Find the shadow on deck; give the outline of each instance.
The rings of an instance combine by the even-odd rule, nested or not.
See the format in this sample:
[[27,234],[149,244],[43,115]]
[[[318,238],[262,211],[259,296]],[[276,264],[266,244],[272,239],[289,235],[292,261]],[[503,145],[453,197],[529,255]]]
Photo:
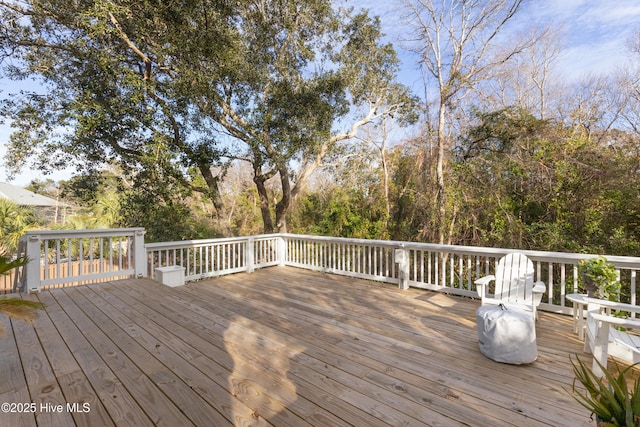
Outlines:
[[0,317],[7,328],[6,336],[0,339],[0,400],[21,413],[0,412],[0,425],[163,425],[176,426],[273,425],[277,426],[490,425],[593,425],[588,413],[563,389],[570,389],[573,379],[569,354],[582,354],[582,345],[572,331],[571,317],[541,313],[537,326],[539,358],[528,366],[501,365],[483,357],[478,350],[475,317],[478,301],[415,289],[404,291],[390,285],[290,268],[275,267],[187,284],[174,289],[145,278],[46,291],[34,296],[47,306],[33,325]]

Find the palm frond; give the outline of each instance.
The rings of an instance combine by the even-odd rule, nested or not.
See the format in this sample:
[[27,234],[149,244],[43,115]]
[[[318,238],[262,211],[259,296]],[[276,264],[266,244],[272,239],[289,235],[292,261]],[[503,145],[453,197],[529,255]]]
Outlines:
[[10,260],[4,256],[0,256],[0,274],[7,274],[12,270],[19,267],[26,265],[28,261],[27,257],[20,257],[14,260]]

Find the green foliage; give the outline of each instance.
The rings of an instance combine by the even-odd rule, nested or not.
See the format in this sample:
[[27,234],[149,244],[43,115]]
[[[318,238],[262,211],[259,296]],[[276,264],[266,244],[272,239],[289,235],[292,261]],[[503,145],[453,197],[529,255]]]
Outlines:
[[595,291],[596,297],[613,301],[617,301],[619,292],[622,284],[618,281],[618,273],[615,266],[607,261],[604,256],[598,256],[600,257],[581,260],[578,265],[578,271],[580,274],[579,281],[583,288],[591,293]]
[[[13,5],[0,5],[4,35],[0,40],[0,59],[11,58],[4,70],[11,79],[38,78],[44,83],[45,94],[28,93],[4,101],[1,114],[12,119],[15,132],[11,135],[7,162],[16,168],[32,158],[36,167],[47,170],[74,165],[87,172],[108,162],[117,163],[131,179],[144,169],[162,170],[156,178],[208,197],[218,215],[222,215],[221,174],[212,173],[212,168],[225,168],[229,159],[242,158],[252,164],[258,188],[267,179],[279,174],[282,198],[276,203],[277,224],[282,228],[294,193],[299,191],[293,169],[302,164],[312,169],[318,167],[337,140],[355,136],[349,132],[338,133],[336,124],[353,120],[357,126],[392,113],[405,118],[414,116],[411,106],[415,100],[404,87],[394,82],[398,62],[391,44],[381,44],[380,22],[366,14],[334,9],[330,0],[299,1],[223,2],[206,0],[197,2],[127,2],[55,0],[45,5],[32,0]],[[370,110],[363,121],[347,115],[359,107]],[[273,200],[263,196],[263,215],[271,215]],[[197,171],[203,179],[198,186],[191,181],[191,171]],[[257,188],[262,198],[265,189]]]
[[[576,355],[576,360],[571,359],[575,376],[572,388],[572,395],[579,403],[594,414],[607,426],[640,426],[640,378],[636,378],[630,390],[628,385],[633,369],[638,365],[630,365],[620,372],[615,376],[604,367],[596,361],[605,374],[604,379],[597,377]],[[584,387],[585,391],[579,390],[576,386],[576,380]]]
[[0,275],[7,274],[12,270],[23,266],[27,264],[28,260],[26,257],[22,257],[14,259],[9,258],[4,255],[0,255]]
[[344,191],[336,187],[331,187],[323,195],[315,194],[309,194],[305,196],[299,208],[298,221],[293,222],[297,231],[304,233],[331,236],[377,239],[385,238],[385,216],[381,205],[376,203],[368,204],[361,195],[355,192]]
[[19,206],[7,199],[0,198],[0,253],[16,253],[19,239],[26,231],[37,228],[40,225],[33,210],[26,207]]
[[[5,161],[14,172],[26,165],[43,170],[75,166],[84,173],[60,188],[61,194],[84,208],[75,220],[77,226],[146,226],[149,238],[160,240],[224,234],[257,232],[257,213],[261,213],[265,230],[286,229],[287,220],[298,230],[327,234],[437,241],[445,228],[450,243],[530,249],[635,255],[640,251],[640,153],[637,134],[608,128],[571,129],[565,117],[543,121],[521,107],[495,108],[490,105],[472,111],[471,122],[434,132],[434,123],[425,123],[420,135],[389,150],[388,194],[381,196],[382,166],[368,158],[333,167],[327,180],[341,188],[333,197],[320,188],[304,192],[312,172],[358,153],[348,147],[356,135],[354,129],[390,118],[401,124],[416,122],[418,100],[396,80],[400,65],[393,45],[384,42],[380,20],[363,12],[336,9],[330,0],[242,2],[211,1],[183,2],[53,0],[45,3],[29,0],[0,4],[0,62],[4,76],[18,80],[32,78],[43,84],[39,93],[26,91],[6,97],[0,106],[0,116],[11,119],[14,129]],[[234,160],[246,162],[252,175],[249,185],[228,193],[224,179]],[[437,147],[442,143],[453,153],[444,153],[445,192],[440,191]],[[19,234],[3,224],[2,244],[11,249]],[[449,76],[455,90],[467,89],[469,81],[458,74]],[[118,178],[95,173],[106,165],[118,165]],[[438,202],[444,201],[445,218],[441,218]],[[457,101],[453,93],[444,94],[452,103]],[[462,113],[457,104],[444,107]]]
[[630,171],[636,170],[638,159],[632,135],[617,135],[615,140],[609,141],[604,135],[597,139],[576,138],[575,133],[561,123],[537,119],[525,110],[512,108],[489,112],[476,112],[477,122],[462,135],[457,145],[454,172],[456,190],[459,194],[459,217],[470,219],[459,223],[461,227],[454,230],[456,236],[471,236],[464,238],[465,244],[590,253],[611,253],[621,255],[636,255],[638,248],[640,200],[637,176]]
[[186,191],[178,184],[168,185],[166,180],[160,179],[154,179],[158,171],[148,170],[138,176],[133,186],[120,194],[118,216],[119,214],[119,227],[142,227],[146,229],[145,240],[150,242],[186,240],[217,237],[219,235],[202,218],[198,217],[190,193]]

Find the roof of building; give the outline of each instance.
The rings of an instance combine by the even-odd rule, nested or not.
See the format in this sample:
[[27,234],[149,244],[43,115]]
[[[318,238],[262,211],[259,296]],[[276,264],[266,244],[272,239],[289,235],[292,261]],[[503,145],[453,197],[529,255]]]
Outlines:
[[0,183],[0,198],[8,199],[17,204],[23,206],[55,207],[65,207],[70,205],[59,201],[7,183]]

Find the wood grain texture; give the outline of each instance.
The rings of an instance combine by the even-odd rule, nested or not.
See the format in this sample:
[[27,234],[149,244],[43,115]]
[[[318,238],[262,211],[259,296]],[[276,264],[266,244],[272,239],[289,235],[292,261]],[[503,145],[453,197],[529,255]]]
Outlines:
[[45,310],[33,324],[17,324],[0,316],[8,331],[0,346],[0,399],[60,402],[88,402],[92,411],[85,413],[12,416],[0,414],[1,425],[60,425],[335,426],[573,425],[592,425],[589,414],[568,394],[573,378],[569,357],[573,353],[588,359],[572,329],[571,317],[542,313],[537,324],[539,359],[527,367],[499,364],[480,355],[474,318],[479,301],[416,289],[402,290],[385,284],[291,268],[275,267],[254,272],[219,277],[172,288],[147,279],[128,280],[46,291],[28,297],[45,302]]

